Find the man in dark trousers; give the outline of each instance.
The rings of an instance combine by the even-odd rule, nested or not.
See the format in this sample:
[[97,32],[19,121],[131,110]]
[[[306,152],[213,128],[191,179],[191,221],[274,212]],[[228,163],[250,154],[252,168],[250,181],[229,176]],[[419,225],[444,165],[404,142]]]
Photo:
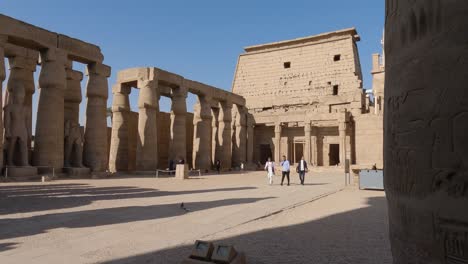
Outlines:
[[282,167],[282,176],[281,185],[283,185],[283,182],[286,175],[287,178],[288,183],[287,184],[289,187],[290,183],[290,164],[289,160],[287,160],[286,156],[283,156],[283,160],[280,164]]
[[305,174],[308,170],[307,163],[304,159],[304,157],[302,157],[297,166],[296,171],[298,172],[300,180],[302,185],[304,185],[305,178]]

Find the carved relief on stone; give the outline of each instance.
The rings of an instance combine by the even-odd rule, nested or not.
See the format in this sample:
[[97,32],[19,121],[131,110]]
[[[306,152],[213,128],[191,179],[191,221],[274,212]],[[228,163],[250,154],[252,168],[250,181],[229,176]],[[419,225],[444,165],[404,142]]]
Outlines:
[[83,134],[81,130],[80,125],[76,121],[70,120],[65,120],[64,141],[64,167],[75,167],[80,168],[84,167],[82,163],[83,143],[84,142],[83,138]]

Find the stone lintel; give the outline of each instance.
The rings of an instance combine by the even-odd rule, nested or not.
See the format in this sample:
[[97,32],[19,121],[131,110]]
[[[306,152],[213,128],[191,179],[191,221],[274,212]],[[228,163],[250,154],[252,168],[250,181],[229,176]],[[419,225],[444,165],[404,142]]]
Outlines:
[[88,67],[86,67],[86,74],[88,77],[90,73],[92,73],[106,77],[109,77],[111,74],[111,67],[107,65],[101,63],[95,62],[96,63],[92,63],[88,64]]

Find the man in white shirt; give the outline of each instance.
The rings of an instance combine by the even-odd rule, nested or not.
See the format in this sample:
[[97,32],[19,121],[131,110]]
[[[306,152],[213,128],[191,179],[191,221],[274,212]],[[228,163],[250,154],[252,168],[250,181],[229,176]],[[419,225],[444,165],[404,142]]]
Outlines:
[[267,175],[269,182],[270,185],[274,184],[273,183],[274,170],[275,170],[274,166],[274,162],[271,161],[271,158],[268,158],[268,160],[265,165],[265,170],[267,171]]
[[304,159],[304,157],[302,157],[296,169],[299,175],[300,181],[303,186],[304,184],[305,178],[305,174],[308,170],[307,163]]

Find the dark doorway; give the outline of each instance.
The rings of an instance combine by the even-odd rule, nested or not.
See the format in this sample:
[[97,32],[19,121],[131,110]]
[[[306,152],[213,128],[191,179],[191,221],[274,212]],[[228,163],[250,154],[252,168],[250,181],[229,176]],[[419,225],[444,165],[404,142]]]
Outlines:
[[339,154],[339,144],[330,144],[329,147],[329,165],[332,166],[338,165],[340,163]]
[[303,156],[304,144],[302,143],[294,143],[294,163],[299,163],[301,159]]
[[265,163],[266,162],[268,158],[272,158],[272,151],[270,145],[271,144],[260,144],[260,161],[261,163]]

